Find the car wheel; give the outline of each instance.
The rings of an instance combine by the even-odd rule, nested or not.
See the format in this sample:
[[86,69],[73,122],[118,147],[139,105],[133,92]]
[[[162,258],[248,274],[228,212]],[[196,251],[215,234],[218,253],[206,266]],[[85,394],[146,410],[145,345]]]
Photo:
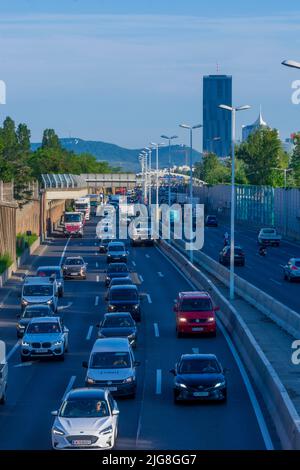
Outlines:
[[217,331],[215,331],[211,333],[211,337],[216,337],[217,335]]

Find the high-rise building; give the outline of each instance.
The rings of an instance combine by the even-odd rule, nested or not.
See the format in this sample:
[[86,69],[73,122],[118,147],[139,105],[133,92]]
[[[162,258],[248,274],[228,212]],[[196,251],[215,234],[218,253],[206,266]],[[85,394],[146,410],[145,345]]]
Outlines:
[[213,152],[221,157],[225,157],[231,154],[231,127],[232,117],[230,112],[229,112],[218,107],[221,103],[232,107],[232,77],[227,75],[209,75],[203,77],[203,152]]
[[243,142],[247,140],[249,136],[250,135],[259,129],[268,127],[267,123],[263,120],[261,108],[260,107],[260,112],[258,117],[256,121],[252,124],[250,125],[246,125],[242,126],[242,140]]

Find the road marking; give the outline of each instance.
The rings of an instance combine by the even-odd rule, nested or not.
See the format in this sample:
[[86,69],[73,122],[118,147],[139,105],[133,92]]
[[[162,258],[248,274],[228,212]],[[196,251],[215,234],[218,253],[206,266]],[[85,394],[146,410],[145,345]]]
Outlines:
[[154,327],[155,337],[159,337],[159,328],[157,323],[154,323]]
[[94,245],[97,246],[97,243],[95,241]]
[[152,302],[151,298],[149,294],[146,294],[147,298],[149,304],[152,304]]
[[19,340],[9,352],[6,357],[6,360],[9,361],[9,360],[15,352],[19,347],[20,346],[20,342]]
[[98,274],[96,277],[96,282],[99,282],[100,278]]
[[150,258],[150,255],[149,254],[145,254],[145,255],[146,258]]
[[90,326],[88,330],[87,337],[86,335],[86,340],[90,340],[91,338],[92,333],[93,329],[93,326]]
[[[267,450],[273,450],[274,448],[265,420],[256,396],[246,371],[234,345],[231,340],[222,324],[217,320],[218,327],[226,340],[238,367],[246,388],[261,432],[265,445]],[[197,290],[193,283],[185,276],[175,264],[172,260],[171,260],[156,246],[155,248],[159,251],[164,258],[177,270],[190,286],[195,290]]]
[[96,268],[100,267],[99,266],[98,262],[96,262]]
[[33,362],[26,362],[18,364],[17,364],[12,367],[17,368],[29,366],[33,365]]
[[143,277],[141,276],[143,275],[139,275],[140,282],[143,283],[144,281]]
[[65,253],[67,249],[69,243],[71,239],[71,237],[68,238],[62,253],[61,256],[59,264],[61,267],[63,259],[65,255]]
[[199,348],[192,348],[193,353],[195,354],[199,354]]
[[64,401],[66,396],[70,390],[71,390],[76,379],[76,376],[71,376],[70,380],[68,384],[62,399],[62,403]]
[[282,284],[282,283],[274,279],[270,278],[270,281],[275,282],[273,283],[277,283],[276,284],[281,286]]
[[95,306],[98,306],[99,300],[99,296],[96,296],[95,301]]
[[160,277],[164,277],[164,275],[160,272],[158,272],[158,276]]
[[70,302],[66,305],[60,306],[58,307],[58,311],[61,311],[66,309],[70,307],[71,305],[72,307],[73,302]]
[[136,265],[135,261],[132,261],[132,265],[135,266],[136,266]]
[[156,394],[161,394],[162,377],[162,373],[161,369],[157,369],[156,374]]

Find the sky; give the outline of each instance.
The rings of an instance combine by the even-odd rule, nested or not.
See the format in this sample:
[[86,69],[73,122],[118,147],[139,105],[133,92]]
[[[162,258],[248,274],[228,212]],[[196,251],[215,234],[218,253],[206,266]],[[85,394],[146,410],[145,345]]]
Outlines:
[[[0,33],[1,55],[0,78],[6,85],[6,104],[0,105],[1,118],[9,115],[17,122],[27,122],[32,132],[32,142],[40,141],[44,128],[53,127],[60,137],[78,137],[91,140],[101,140],[132,148],[139,148],[159,139],[161,134],[175,133],[179,136],[178,143],[188,143],[188,133],[177,126],[181,123],[197,124],[202,122],[202,76],[218,72],[233,75],[233,98],[236,105],[250,104],[252,109],[239,114],[237,124],[239,137],[242,124],[250,124],[256,119],[261,104],[264,118],[270,126],[279,129],[281,138],[287,137],[294,131],[300,130],[300,105],[292,104],[292,82],[300,79],[300,71],[280,66],[283,59],[300,60],[300,4],[273,0],[244,2],[233,0],[112,0],[0,0]],[[202,131],[196,131],[194,139],[195,147],[201,151]]]

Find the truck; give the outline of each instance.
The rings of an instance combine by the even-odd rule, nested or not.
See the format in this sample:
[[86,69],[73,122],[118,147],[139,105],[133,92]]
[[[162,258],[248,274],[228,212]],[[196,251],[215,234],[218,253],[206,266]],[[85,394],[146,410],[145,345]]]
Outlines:
[[0,341],[0,404],[4,404],[6,400],[7,385],[8,375],[8,366],[6,356],[6,347],[4,341]]
[[89,198],[90,202],[90,212],[92,216],[97,214],[97,208],[99,204],[100,206],[100,196],[97,194],[90,194],[86,197]]
[[90,201],[89,197],[83,197],[78,199],[74,201],[75,211],[77,212],[81,212],[84,214],[85,220],[90,220]]
[[62,218],[63,232],[65,237],[71,236],[76,236],[82,238],[83,236],[83,214],[80,212],[65,212]]
[[261,228],[259,232],[257,241],[260,246],[279,246],[281,241],[282,236],[278,234],[276,229],[274,228]]

